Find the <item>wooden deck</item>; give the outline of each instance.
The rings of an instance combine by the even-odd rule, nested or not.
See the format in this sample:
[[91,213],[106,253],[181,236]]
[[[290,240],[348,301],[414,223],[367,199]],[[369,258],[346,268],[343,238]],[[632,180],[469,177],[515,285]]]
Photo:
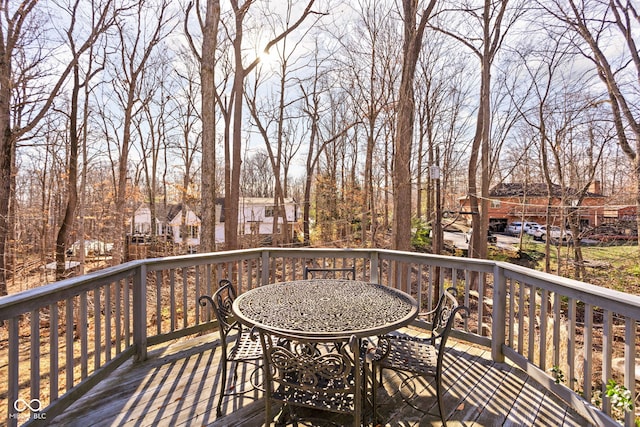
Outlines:
[[[264,426],[264,405],[261,392],[253,391],[242,397],[228,398],[223,404],[224,415],[216,420],[217,391],[219,387],[219,369],[220,351],[217,333],[151,349],[148,360],[143,363],[126,362],[107,379],[53,420],[48,420],[49,426]],[[448,352],[444,382],[446,391],[445,404],[449,426],[585,426],[590,424],[537,384],[524,371],[509,365],[492,363],[488,349],[471,346],[466,342],[451,342]],[[411,379],[400,394],[399,385],[405,377],[385,370],[385,390],[379,392],[381,403],[379,410],[386,426],[436,426],[441,424],[432,387],[423,380]],[[417,393],[409,399],[415,406],[425,409],[426,413],[413,409],[403,397],[410,397],[411,388]],[[250,372],[240,372],[240,379],[250,378]],[[421,331],[406,328],[404,332],[415,334]]]

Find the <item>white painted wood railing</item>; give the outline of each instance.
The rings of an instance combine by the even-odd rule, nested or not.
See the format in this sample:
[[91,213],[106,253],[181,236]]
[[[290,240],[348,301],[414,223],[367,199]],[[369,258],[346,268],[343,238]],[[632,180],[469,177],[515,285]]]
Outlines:
[[[611,402],[604,394],[602,385],[612,378],[636,395],[635,363],[639,353],[637,324],[640,319],[640,297],[613,291],[506,263],[464,258],[371,249],[286,249],[262,248],[136,261],[0,298],[0,418],[10,426],[21,424],[44,425],[129,358],[144,362],[148,347],[214,329],[208,312],[197,305],[199,295],[213,293],[220,279],[229,278],[237,284],[239,293],[272,282],[302,278],[304,265],[340,267],[357,266],[356,279],[381,283],[404,291],[416,297],[424,311],[431,309],[441,287],[455,287],[462,302],[471,308],[472,316],[455,331],[458,338],[491,347],[493,358],[498,361],[509,359],[565,400],[582,415],[599,425],[617,425],[608,415],[612,414]],[[631,411],[624,415],[625,425],[634,426],[635,413]]]

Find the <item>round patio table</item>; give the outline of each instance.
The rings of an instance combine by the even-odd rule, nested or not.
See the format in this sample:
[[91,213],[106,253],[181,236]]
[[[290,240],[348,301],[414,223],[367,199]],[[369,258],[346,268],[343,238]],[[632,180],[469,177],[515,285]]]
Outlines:
[[385,334],[409,324],[418,315],[418,305],[415,299],[404,292],[378,284],[352,280],[314,279],[283,282],[267,285],[247,291],[236,298],[232,308],[238,320],[249,327],[256,326],[285,334],[302,336],[310,338],[347,339],[352,335],[361,338]]

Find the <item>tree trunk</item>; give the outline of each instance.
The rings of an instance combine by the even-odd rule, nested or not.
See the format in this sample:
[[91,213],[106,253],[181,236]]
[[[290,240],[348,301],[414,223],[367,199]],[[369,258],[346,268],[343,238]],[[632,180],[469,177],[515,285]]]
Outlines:
[[64,278],[66,267],[66,244],[70,231],[73,226],[78,199],[77,185],[78,165],[78,148],[79,144],[78,129],[78,99],[80,87],[79,74],[79,68],[76,64],[74,68],[71,101],[69,131],[69,149],[68,168],[67,187],[68,199],[64,217],[58,232],[55,249],[56,269],[56,280],[58,281]]
[[424,30],[435,1],[431,1],[426,11],[425,10],[417,27],[417,2],[410,0],[403,0],[404,19],[404,36],[402,74],[398,102],[398,107],[393,178],[394,202],[393,229],[393,247],[397,250],[411,250],[411,218],[412,208],[411,158],[413,135],[414,112],[415,108],[413,84],[417,62],[421,47]]
[[215,77],[215,54],[217,47],[217,39],[220,16],[220,0],[208,0],[203,35],[201,66],[200,70],[202,91],[201,111],[202,123],[202,146],[201,201],[202,205],[200,211],[202,222],[201,238],[200,247],[202,252],[209,252],[215,250],[215,207],[216,197],[215,190],[216,156]]

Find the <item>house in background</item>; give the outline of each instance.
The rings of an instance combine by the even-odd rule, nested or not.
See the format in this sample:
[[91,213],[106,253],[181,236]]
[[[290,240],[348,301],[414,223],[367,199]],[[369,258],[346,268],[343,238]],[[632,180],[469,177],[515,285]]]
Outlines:
[[[241,244],[246,247],[257,246],[269,243],[274,233],[274,220],[275,206],[273,198],[260,198],[247,197],[239,199],[238,222],[238,232]],[[290,240],[295,239],[295,225],[299,217],[298,206],[294,199],[285,199],[284,209],[287,220],[287,228],[284,230],[284,220],[280,215],[276,225],[275,234],[284,236],[286,232]],[[224,225],[225,219],[224,198],[218,198],[216,202],[216,219],[215,234],[216,244],[224,244]]]
[[[155,234],[158,241],[178,245],[185,244],[189,252],[194,252],[200,243],[201,221],[200,217],[192,210],[187,208],[184,214],[185,216],[184,221],[186,232],[186,239],[182,238],[181,227],[183,223],[183,208],[182,204],[171,204],[166,207],[160,206],[156,206]],[[128,232],[128,241],[133,244],[141,244],[150,242],[152,235],[152,219],[150,207],[145,203],[136,209],[133,217],[127,221]]]
[[[270,243],[274,232],[274,222],[275,206],[273,198],[241,198],[239,202],[238,227],[239,241],[243,247],[254,247]],[[188,252],[196,252],[200,244],[201,228],[201,219],[192,209],[187,209],[185,213],[186,242],[180,233],[182,221],[182,204],[173,204],[164,209],[157,207],[155,231],[156,243],[169,243],[173,248],[178,247],[185,243]],[[144,203],[136,209],[134,216],[127,221],[127,240],[131,247],[150,243],[152,235],[151,230],[152,224],[150,207]],[[296,237],[296,225],[299,215],[297,203],[292,199],[285,199],[284,211],[288,222],[285,229],[283,218],[279,216],[276,224],[275,235],[283,238],[286,232],[290,241]],[[215,226],[215,235],[216,245],[223,245],[225,241],[224,231],[225,219],[224,199],[219,197],[216,201]],[[146,254],[140,253],[135,258],[144,258]]]
[[[543,183],[501,183],[490,190],[489,226],[492,231],[500,232],[504,231],[508,223],[515,221],[527,221],[542,224],[547,222],[546,218],[547,206],[549,199],[547,185]],[[579,216],[579,223],[581,227],[595,227],[600,225],[604,212],[605,196],[601,194],[600,181],[594,181],[579,207],[577,204],[577,190],[556,185],[552,185],[551,216],[551,225],[559,225],[570,213]],[[461,200],[461,211],[470,211],[470,205],[467,197]],[[471,215],[466,215],[468,220],[471,221]]]

